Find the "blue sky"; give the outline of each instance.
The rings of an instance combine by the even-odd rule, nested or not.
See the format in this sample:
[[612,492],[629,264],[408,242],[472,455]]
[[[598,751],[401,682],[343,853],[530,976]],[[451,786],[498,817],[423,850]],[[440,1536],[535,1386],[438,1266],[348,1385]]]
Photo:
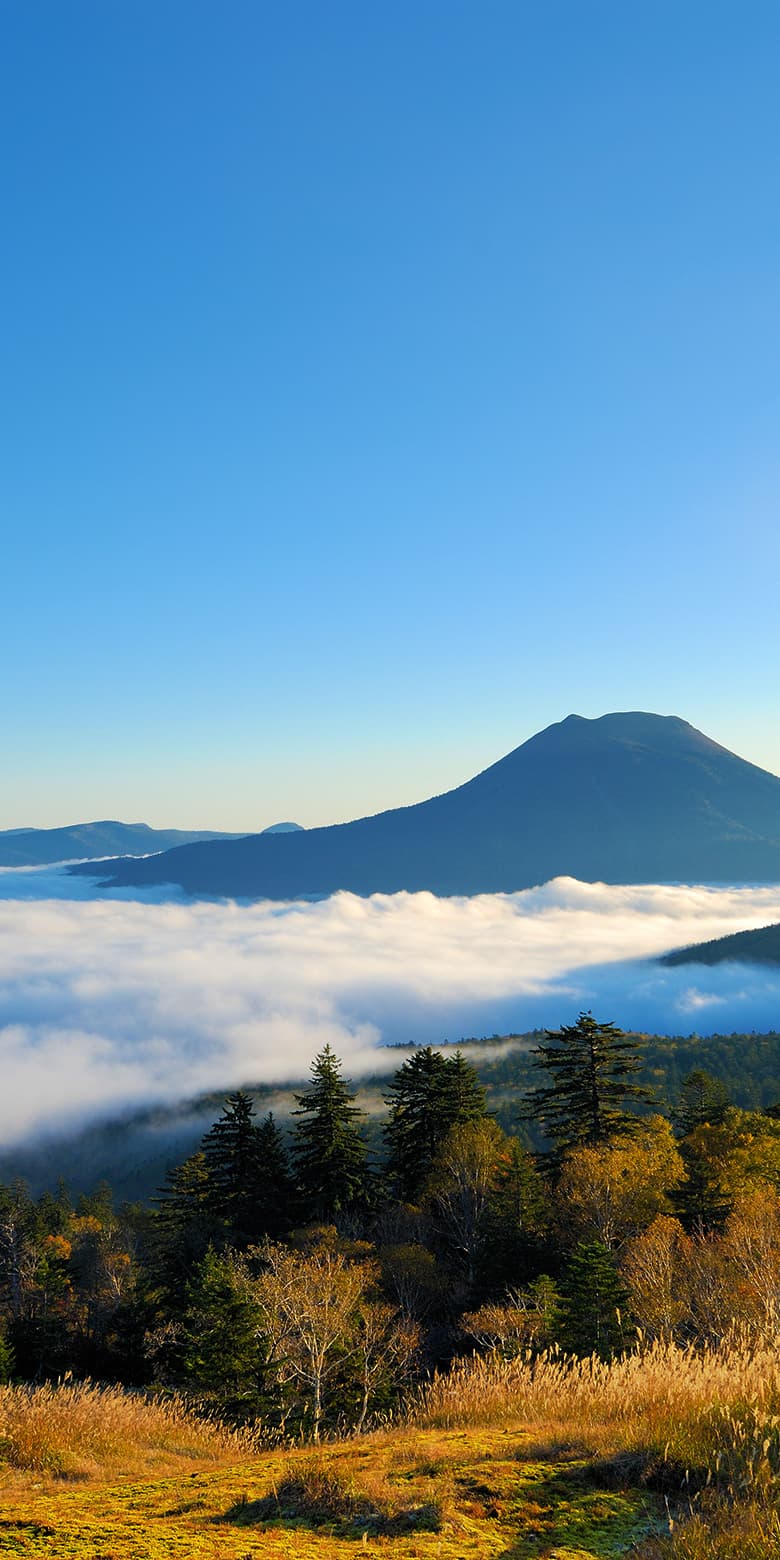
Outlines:
[[773,3],[463,0],[228,0],[3,0],[0,11],[3,244],[0,254],[2,603],[0,827],[114,816],[166,825],[255,828],[287,816],[312,825],[415,800],[458,783],[554,719],[629,707],[681,714],[753,760],[780,771],[777,682],[780,446],[779,8]]

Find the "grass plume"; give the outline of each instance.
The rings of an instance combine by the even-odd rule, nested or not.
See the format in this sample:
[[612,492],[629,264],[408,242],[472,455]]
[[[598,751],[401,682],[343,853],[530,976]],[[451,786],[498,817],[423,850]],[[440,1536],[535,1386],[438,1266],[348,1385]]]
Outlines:
[[102,1387],[89,1382],[67,1382],[34,1387],[0,1386],[0,1459],[12,1468],[71,1479],[168,1471],[187,1463],[213,1463],[247,1454],[247,1439],[194,1414],[180,1398],[159,1401],[116,1387]]

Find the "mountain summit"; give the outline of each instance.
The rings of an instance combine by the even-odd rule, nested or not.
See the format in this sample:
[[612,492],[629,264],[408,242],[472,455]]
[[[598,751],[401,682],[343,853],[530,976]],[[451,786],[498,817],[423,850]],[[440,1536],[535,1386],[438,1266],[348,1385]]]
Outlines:
[[681,718],[630,711],[590,720],[574,715],[545,729],[459,788],[418,804],[331,827],[189,845],[141,861],[106,863],[109,885],[179,884],[187,893],[277,899],[325,895],[344,889],[361,895],[426,890],[442,895],[507,892],[539,884],[560,875],[614,883],[780,881],[780,779],[727,751]]

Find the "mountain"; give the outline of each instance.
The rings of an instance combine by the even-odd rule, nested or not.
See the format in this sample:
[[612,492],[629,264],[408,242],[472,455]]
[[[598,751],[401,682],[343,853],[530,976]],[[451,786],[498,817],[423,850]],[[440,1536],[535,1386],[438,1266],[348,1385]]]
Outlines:
[[513,891],[562,875],[618,883],[661,881],[780,881],[780,779],[734,755],[679,718],[636,712],[611,714],[592,720],[573,715],[541,732],[465,784],[432,800],[339,825],[280,835],[253,835],[239,840],[188,845],[145,861],[112,863],[104,869],[110,885],[177,884],[191,894],[277,899],[326,895],[343,888],[357,894],[425,890],[444,895]]
[[102,821],[48,829],[36,829],[0,831],[0,867],[20,867],[49,865],[67,861],[124,855],[145,855],[200,841],[229,840],[239,836],[207,831],[156,830],[144,824],[127,824],[115,821]]
[[303,832],[301,825],[291,821],[283,821],[267,827],[261,832],[264,834],[276,834],[296,832]]
[[772,924],[756,929],[750,929],[707,942],[676,950],[661,957],[659,963],[672,966],[692,963],[712,965],[723,962],[738,962],[780,965],[780,924]]

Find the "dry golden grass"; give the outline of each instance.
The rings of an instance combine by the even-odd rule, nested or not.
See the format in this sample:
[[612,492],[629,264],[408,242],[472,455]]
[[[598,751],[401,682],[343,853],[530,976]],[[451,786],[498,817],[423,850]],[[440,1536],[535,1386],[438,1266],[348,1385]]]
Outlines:
[[461,1362],[445,1377],[436,1378],[420,1395],[412,1413],[415,1423],[440,1427],[506,1424],[525,1432],[525,1455],[554,1455],[562,1448],[573,1448],[627,1479],[652,1482],[666,1488],[676,1516],[668,1537],[651,1539],[637,1551],[646,1560],[776,1560],[780,1552],[780,1348],[729,1343],[717,1349],[691,1350],[658,1343],[610,1364],[594,1359],[571,1361],[552,1353],[506,1361],[492,1355]]
[[172,1471],[186,1463],[213,1463],[247,1454],[247,1439],[194,1415],[181,1400],[155,1401],[119,1388],[67,1382],[36,1387],[0,1386],[0,1461],[11,1468],[71,1479]]
[[780,1352],[774,1347],[751,1348],[735,1344],[700,1351],[656,1343],[617,1361],[568,1360],[553,1352],[505,1361],[494,1355],[465,1360],[424,1388],[410,1412],[413,1423],[450,1428],[505,1423],[543,1439],[546,1451],[576,1444],[589,1456],[635,1458],[644,1468],[672,1486],[679,1476],[691,1487],[711,1481],[731,1496],[769,1498],[780,1493]]
[[[420,1393],[406,1424],[320,1447],[256,1452],[245,1438],[197,1418],[181,1400],[155,1401],[138,1394],[86,1384],[0,1389],[0,1458],[3,1462],[4,1533],[32,1556],[110,1554],[118,1560],[173,1553],[241,1560],[254,1551],[317,1560],[355,1553],[356,1539],[373,1554],[463,1560],[512,1555],[521,1560],[560,1549],[600,1557],[632,1552],[648,1560],[776,1560],[780,1546],[780,1352],[733,1345],[700,1353],[656,1344],[613,1364],[565,1360],[555,1354],[507,1361],[489,1357],[461,1362]],[[650,1537],[665,1509],[657,1485],[667,1493],[675,1523],[670,1535]]]
[[780,1552],[780,1516],[776,1509],[760,1500],[729,1501],[708,1492],[685,1521],[673,1524],[671,1535],[665,1540],[651,1540],[640,1546],[637,1553],[641,1560],[776,1560]]

